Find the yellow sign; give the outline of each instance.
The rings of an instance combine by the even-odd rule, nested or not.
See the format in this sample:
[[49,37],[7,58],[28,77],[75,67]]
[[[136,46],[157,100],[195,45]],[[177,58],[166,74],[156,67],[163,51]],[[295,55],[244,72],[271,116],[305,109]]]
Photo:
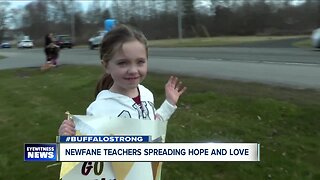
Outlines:
[[[158,162],[85,162],[63,162],[61,168],[60,175],[60,179],[65,180],[72,180],[76,179],[83,180],[92,180],[96,179],[101,180],[108,180],[112,179],[119,180],[138,180],[142,179],[151,180],[160,180],[161,168],[162,163]],[[127,118],[103,117],[76,115],[70,115],[76,126],[77,135],[127,135],[150,136],[153,141],[164,142],[166,133],[167,121],[136,119]]]

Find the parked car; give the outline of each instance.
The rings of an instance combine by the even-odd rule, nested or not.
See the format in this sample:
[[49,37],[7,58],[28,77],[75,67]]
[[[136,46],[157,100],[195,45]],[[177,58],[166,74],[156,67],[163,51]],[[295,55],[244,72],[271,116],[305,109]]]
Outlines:
[[11,44],[8,42],[5,42],[1,43],[1,48],[11,48]]
[[114,19],[107,19],[104,21],[105,29],[106,30],[98,31],[98,33],[96,35],[88,39],[89,50],[90,48],[91,50],[95,48],[95,47],[99,47],[101,44],[103,38],[106,33],[108,32],[117,25],[117,21]]
[[311,36],[312,42],[313,47],[318,48],[320,48],[320,28],[319,28],[317,29],[316,29],[313,31]]
[[92,37],[88,40],[89,49],[91,49],[91,50],[97,47],[99,47],[104,36],[107,32],[108,31],[98,31],[97,35],[96,35]]
[[20,48],[33,48],[34,45],[32,40],[22,40],[18,42],[17,47]]
[[54,43],[60,47],[61,49],[64,48],[72,48],[73,46],[72,38],[68,35],[56,35],[54,39]]

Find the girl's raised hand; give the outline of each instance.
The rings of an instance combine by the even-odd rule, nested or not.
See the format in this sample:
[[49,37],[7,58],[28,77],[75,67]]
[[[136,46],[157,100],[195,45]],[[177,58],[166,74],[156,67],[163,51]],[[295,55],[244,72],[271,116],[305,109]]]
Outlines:
[[174,76],[170,76],[169,80],[168,81],[165,86],[165,90],[167,102],[168,100],[170,104],[175,105],[176,105],[181,94],[183,94],[186,90],[187,89],[186,87],[182,85],[182,82],[178,80],[178,78]]

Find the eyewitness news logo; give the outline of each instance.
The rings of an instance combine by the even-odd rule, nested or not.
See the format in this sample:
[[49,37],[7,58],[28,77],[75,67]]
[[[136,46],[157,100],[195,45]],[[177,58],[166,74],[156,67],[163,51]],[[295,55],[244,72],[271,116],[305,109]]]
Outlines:
[[55,144],[51,144],[45,143],[47,144],[25,144],[24,147],[24,161],[57,161],[57,145]]
[[150,142],[151,138],[150,136],[58,136],[57,143],[137,143]]

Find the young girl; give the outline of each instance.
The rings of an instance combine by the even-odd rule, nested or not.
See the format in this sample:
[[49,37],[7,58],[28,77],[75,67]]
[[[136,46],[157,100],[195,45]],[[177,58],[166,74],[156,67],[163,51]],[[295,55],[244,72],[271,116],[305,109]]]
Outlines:
[[57,61],[59,56],[59,52],[60,50],[59,46],[58,46],[53,43],[52,43],[48,45],[47,54],[47,63],[49,63],[53,65],[54,66],[58,65],[57,64]]
[[55,45],[53,39],[53,35],[52,33],[45,35],[45,45],[44,49],[46,57],[46,61],[44,65],[42,67],[41,65],[41,70],[46,70],[56,66],[57,64],[59,54],[59,50],[60,50],[59,46]]
[[45,42],[44,49],[46,57],[46,62],[50,61],[48,58],[49,45],[53,43],[53,37],[52,33],[48,33],[50,34],[46,34],[45,38]]
[[[96,100],[90,104],[87,110],[87,115],[100,116],[108,116],[139,119],[159,120],[164,121],[168,120],[176,109],[176,105],[180,96],[186,89],[178,79],[171,76],[165,86],[166,99],[157,111],[154,107],[154,101],[153,94],[147,88],[140,84],[145,78],[147,73],[148,53],[147,41],[144,35],[140,32],[124,25],[120,25],[111,30],[104,38],[100,50],[100,54],[101,62],[105,70],[104,76],[98,83],[96,89]],[[135,179],[143,179],[148,180],[154,179],[151,162],[135,162],[131,169],[125,177],[126,180]],[[75,126],[72,120],[64,120],[59,129],[59,135],[75,135]],[[104,169],[108,169],[107,177],[104,179],[117,179],[111,162],[104,162]]]

